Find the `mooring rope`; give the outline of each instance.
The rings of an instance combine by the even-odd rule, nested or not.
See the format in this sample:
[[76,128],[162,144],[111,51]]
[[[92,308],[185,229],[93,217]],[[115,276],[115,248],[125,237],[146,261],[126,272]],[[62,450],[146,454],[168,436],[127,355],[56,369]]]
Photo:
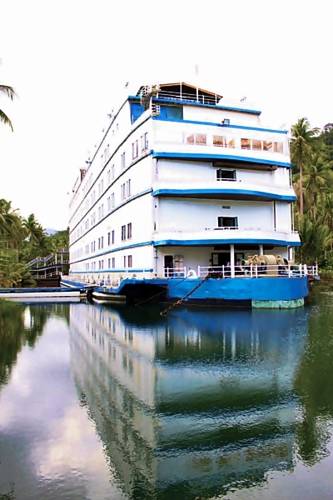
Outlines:
[[170,311],[179,305],[180,305],[202,285],[209,277],[209,275],[208,275],[201,280],[198,285],[197,283],[194,288],[185,294],[182,298],[177,300],[176,302],[172,304],[161,312],[160,315],[163,316],[167,315]]

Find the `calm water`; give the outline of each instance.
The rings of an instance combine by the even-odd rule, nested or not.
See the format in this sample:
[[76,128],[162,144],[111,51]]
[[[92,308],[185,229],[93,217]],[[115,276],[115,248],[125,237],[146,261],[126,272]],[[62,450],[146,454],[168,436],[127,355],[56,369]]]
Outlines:
[[56,500],[67,499],[243,499],[333,499],[333,285],[315,289],[312,305],[296,311],[253,311],[229,312],[214,310],[174,310],[167,319],[161,317],[158,310],[119,308],[82,304],[0,304],[0,498]]

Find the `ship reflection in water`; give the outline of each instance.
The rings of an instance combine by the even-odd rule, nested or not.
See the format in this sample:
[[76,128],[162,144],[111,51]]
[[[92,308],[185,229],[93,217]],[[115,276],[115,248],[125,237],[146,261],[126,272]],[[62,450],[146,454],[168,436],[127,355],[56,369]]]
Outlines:
[[166,318],[161,318],[158,311],[135,309],[112,309],[107,307],[75,304],[70,311],[71,339],[71,362],[77,388],[103,442],[106,454],[116,469],[119,483],[129,498],[182,498],[208,498],[228,491],[262,483],[268,470],[292,470],[294,465],[293,451],[295,447],[298,404],[293,387],[307,332],[307,312],[302,309],[287,311],[249,311],[231,312],[212,310],[175,310]]

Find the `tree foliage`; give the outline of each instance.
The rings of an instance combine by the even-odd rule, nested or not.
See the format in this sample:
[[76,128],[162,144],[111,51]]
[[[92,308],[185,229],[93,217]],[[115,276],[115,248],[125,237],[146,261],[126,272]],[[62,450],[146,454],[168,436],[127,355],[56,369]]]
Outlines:
[[295,213],[295,220],[296,228],[300,233],[302,245],[299,251],[300,261],[311,263],[317,261],[321,267],[333,267],[333,124],[330,123],[324,126],[322,130],[311,128],[310,124],[306,118],[302,118],[292,127],[291,148],[291,158],[294,165],[293,180],[295,190],[298,197]]
[[29,261],[37,257],[43,257],[60,250],[68,247],[68,230],[60,231],[49,237],[33,213],[26,218],[21,217],[18,211],[12,208],[11,202],[0,198],[0,287],[25,286],[32,286],[34,282],[28,269],[27,264]]
[[[11,100],[13,100],[16,95],[15,91],[14,91],[13,87],[6,85],[0,84],[0,95],[4,95],[5,96]],[[13,126],[11,121],[7,114],[0,108],[0,122],[8,126],[13,130]]]

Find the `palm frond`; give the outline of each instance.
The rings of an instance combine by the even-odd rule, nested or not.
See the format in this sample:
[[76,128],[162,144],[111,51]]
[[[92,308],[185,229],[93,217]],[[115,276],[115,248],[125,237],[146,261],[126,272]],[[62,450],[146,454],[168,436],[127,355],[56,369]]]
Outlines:
[[13,132],[13,126],[11,121],[9,117],[0,109],[0,122],[2,122],[6,125],[8,125],[11,129]]
[[13,87],[1,84],[0,85],[0,93],[2,93],[6,95],[6,96],[12,100],[13,100],[16,95],[16,93]]

